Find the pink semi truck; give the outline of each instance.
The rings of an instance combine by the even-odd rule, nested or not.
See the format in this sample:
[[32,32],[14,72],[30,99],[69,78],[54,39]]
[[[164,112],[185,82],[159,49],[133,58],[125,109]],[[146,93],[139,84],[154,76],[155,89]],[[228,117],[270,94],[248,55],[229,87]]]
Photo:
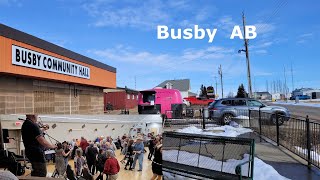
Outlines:
[[181,95],[179,90],[173,89],[168,89],[156,88],[154,89],[147,90],[141,91],[139,92],[138,101],[138,110],[139,114],[164,114],[169,118],[181,118],[182,114],[183,107],[183,103]]

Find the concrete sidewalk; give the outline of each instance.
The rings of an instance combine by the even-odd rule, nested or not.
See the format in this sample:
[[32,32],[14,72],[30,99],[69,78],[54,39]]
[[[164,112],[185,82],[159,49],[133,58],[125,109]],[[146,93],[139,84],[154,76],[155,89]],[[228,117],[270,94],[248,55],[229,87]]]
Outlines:
[[247,133],[239,136],[241,137],[254,138],[256,143],[255,148],[255,153],[257,157],[273,167],[277,172],[283,176],[293,180],[320,180],[320,170],[314,167],[310,171],[307,167],[304,160],[283,148],[276,146],[271,143],[259,138],[255,133]]

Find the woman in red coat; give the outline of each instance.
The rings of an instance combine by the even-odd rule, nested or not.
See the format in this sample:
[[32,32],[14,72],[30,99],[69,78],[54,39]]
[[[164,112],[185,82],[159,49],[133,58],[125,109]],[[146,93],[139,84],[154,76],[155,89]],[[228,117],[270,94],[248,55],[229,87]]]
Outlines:
[[108,180],[116,180],[118,177],[118,172],[120,171],[120,167],[118,161],[115,157],[114,152],[111,150],[107,150],[106,153],[107,159],[104,166],[104,170],[103,172],[108,175]]

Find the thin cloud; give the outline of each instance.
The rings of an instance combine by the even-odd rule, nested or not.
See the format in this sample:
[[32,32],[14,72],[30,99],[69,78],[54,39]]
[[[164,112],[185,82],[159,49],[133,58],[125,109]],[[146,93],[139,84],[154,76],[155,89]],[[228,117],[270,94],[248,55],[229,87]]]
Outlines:
[[[216,8],[213,6],[208,7],[202,4],[197,4],[194,6],[190,3],[184,0],[176,1],[162,1],[146,0],[138,3],[130,1],[124,7],[117,1],[109,1],[96,0],[92,1],[88,1],[83,4],[83,8],[94,21],[90,24],[96,27],[130,27],[144,29],[153,29],[159,24],[165,24],[174,26],[179,25],[183,25],[185,26],[191,23],[198,23],[203,22],[209,18]],[[189,19],[185,19],[181,14],[185,14],[184,13],[193,15]]]
[[261,50],[257,50],[253,51],[253,53],[258,54],[267,54],[268,52],[268,51],[264,49],[259,49]]
[[307,33],[303,34],[299,36],[298,37],[296,43],[299,44],[303,44],[309,41],[313,37],[313,33]]
[[0,0],[0,6],[10,6],[17,5],[15,6],[21,7],[22,5],[21,1],[17,0]]
[[303,34],[299,36],[300,38],[311,37],[313,36],[313,33],[306,33],[304,34]]
[[205,71],[212,71],[211,67],[203,66],[204,62],[208,62],[216,64],[217,62],[222,63],[228,62],[228,64],[232,65],[232,60],[236,59],[240,56],[231,48],[216,46],[212,46],[202,49],[187,49],[183,50],[179,53],[174,54],[158,53],[154,53],[146,51],[137,51],[130,47],[119,45],[114,48],[110,48],[101,50],[89,50],[88,53],[97,56],[102,59],[106,61],[119,62],[123,63],[124,62],[139,66],[147,66],[148,69],[153,68],[157,69],[157,68],[168,71],[188,71],[192,72]]

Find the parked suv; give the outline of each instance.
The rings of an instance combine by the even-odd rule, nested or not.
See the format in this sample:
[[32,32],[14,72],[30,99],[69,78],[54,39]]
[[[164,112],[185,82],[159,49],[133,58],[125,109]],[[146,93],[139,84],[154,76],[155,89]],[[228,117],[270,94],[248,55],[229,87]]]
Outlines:
[[290,96],[290,100],[295,100],[297,96],[299,99],[300,100],[306,100],[311,99],[311,97],[307,95],[299,95],[291,97]]
[[208,109],[210,114],[209,114],[211,119],[217,119],[221,121],[222,123],[227,124],[234,118],[241,119],[245,118],[249,118],[249,110],[256,111],[257,113],[260,109],[262,113],[264,118],[268,117],[267,120],[269,120],[274,124],[276,124],[276,114],[278,114],[278,122],[281,126],[285,121],[289,120],[290,114],[287,108],[276,106],[268,106],[254,99],[246,98],[226,98],[222,99],[219,99],[209,105]]

